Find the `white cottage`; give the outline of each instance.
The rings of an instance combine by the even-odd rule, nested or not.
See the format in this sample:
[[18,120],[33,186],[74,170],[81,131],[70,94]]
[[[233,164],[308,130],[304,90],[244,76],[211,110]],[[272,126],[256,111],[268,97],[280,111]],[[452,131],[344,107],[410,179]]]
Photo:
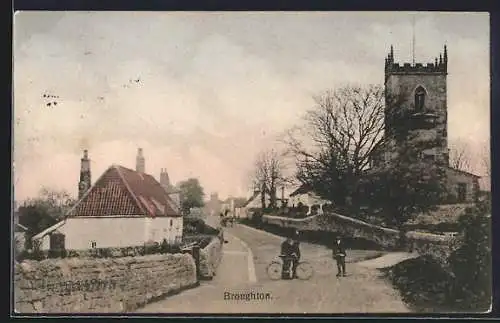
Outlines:
[[319,212],[323,212],[323,205],[330,204],[331,202],[323,199],[316,194],[308,185],[302,185],[289,195],[289,206],[293,207],[297,207],[300,203],[305,206],[309,207],[308,215],[311,213],[311,207],[314,205],[319,205]]
[[[259,209],[261,209],[262,205],[260,196],[261,196],[259,191],[254,191],[253,195],[240,207],[235,209],[236,216],[239,218],[248,218],[250,215],[252,210]],[[269,199],[266,195],[266,204],[268,204],[269,203]]]
[[33,237],[33,241],[40,241],[42,250],[50,249],[50,235],[56,231],[65,235],[65,249],[70,250],[79,250],[93,248],[139,246],[152,241],[161,243],[165,238],[170,244],[182,241],[183,218],[174,202],[161,184],[152,176],[140,171],[136,171],[117,165],[113,165],[105,171],[92,187],[88,190],[68,213],[66,219],[47,229]]

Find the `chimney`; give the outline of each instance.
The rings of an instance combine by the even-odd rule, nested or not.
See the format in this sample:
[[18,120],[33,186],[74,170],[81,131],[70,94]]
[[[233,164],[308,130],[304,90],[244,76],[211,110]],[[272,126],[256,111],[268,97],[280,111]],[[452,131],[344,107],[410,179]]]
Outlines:
[[80,199],[91,186],[91,179],[90,160],[88,156],[88,150],[84,150],[83,152],[83,156],[81,159],[81,161],[80,178],[78,186],[78,195]]
[[162,168],[161,170],[160,177],[160,184],[165,188],[169,188],[170,186],[170,181],[168,173],[166,169]]
[[143,152],[142,148],[138,148],[138,151],[136,159],[136,171],[141,173],[145,173],[145,159],[143,155]]

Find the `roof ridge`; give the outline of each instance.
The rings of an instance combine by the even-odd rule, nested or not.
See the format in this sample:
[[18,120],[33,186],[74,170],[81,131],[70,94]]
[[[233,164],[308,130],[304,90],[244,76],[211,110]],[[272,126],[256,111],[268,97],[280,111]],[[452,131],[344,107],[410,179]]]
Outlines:
[[255,192],[254,192],[252,196],[244,203],[242,207],[245,207],[253,201],[260,193],[261,192],[257,191]]
[[147,214],[152,215],[149,211],[150,210],[145,210],[142,204],[136,195],[130,187],[129,183],[127,182],[120,169],[123,166],[118,165],[114,165],[111,167],[114,167],[117,171],[124,184],[126,188],[129,193],[141,210],[142,211]]
[[64,216],[64,220],[65,219],[71,215],[71,211],[72,213],[80,203],[81,204],[82,202],[90,193],[95,187],[100,180],[114,167],[117,165],[113,164],[112,166],[108,167],[108,169],[101,174],[101,175],[94,183],[82,196],[66,213]]

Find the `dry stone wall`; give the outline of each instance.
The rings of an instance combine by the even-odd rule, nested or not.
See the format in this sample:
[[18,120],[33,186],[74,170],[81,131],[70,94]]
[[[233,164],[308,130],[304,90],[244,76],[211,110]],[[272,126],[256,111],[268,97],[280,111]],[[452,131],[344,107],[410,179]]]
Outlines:
[[197,285],[196,268],[193,258],[187,254],[159,254],[137,257],[92,259],[72,258],[35,261],[30,260],[15,264],[14,283],[14,289],[15,309],[17,313],[66,313],[73,312],[86,313],[125,312],[132,311],[154,299],[168,295]]
[[[275,225],[286,228],[294,228],[299,230],[318,231],[328,231],[341,233],[353,237],[360,237],[375,242],[382,247],[387,248],[395,248],[398,244],[400,236],[400,231],[370,224],[363,221],[351,218],[334,213],[330,212],[322,214],[315,215],[302,219],[292,219],[284,217],[264,215],[261,220],[266,223]],[[452,251],[453,239],[447,236],[417,232],[410,231],[405,234],[408,249],[414,250],[422,255],[426,254],[432,256],[441,262],[445,260]]]

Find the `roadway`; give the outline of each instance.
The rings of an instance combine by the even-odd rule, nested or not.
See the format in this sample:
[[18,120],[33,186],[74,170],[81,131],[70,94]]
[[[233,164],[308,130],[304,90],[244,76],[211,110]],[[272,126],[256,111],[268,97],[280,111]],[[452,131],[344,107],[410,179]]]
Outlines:
[[[306,281],[299,280],[273,281],[267,276],[266,268],[270,261],[278,254],[282,238],[260,230],[237,224],[232,228],[225,228],[224,236],[228,242],[224,245],[221,263],[213,280],[202,282],[200,286],[146,306],[137,311],[143,313],[294,313],[321,313],[325,314],[342,313],[386,313],[409,312],[408,308],[402,301],[400,296],[381,275],[377,268],[385,266],[383,259],[389,257],[391,262],[396,261],[392,258],[408,257],[408,255],[387,255],[376,261],[363,259],[374,257],[377,252],[362,250],[348,250],[347,267],[348,277],[336,278],[336,267],[331,255],[331,251],[322,246],[306,243],[301,244],[302,258],[313,265],[315,272],[312,278]],[[236,299],[240,293],[249,295],[249,299]],[[218,219],[212,218],[206,222],[214,224]]]

